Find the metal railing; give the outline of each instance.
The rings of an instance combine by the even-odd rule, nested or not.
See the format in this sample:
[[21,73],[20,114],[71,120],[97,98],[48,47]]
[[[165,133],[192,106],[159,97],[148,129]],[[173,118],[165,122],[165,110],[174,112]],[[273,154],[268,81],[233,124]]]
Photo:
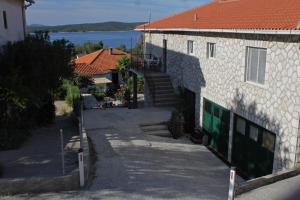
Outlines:
[[151,54],[147,54],[143,55],[132,55],[131,60],[131,62],[129,68],[138,72],[145,75],[148,73],[155,72],[161,72],[161,68],[162,64],[161,59]]

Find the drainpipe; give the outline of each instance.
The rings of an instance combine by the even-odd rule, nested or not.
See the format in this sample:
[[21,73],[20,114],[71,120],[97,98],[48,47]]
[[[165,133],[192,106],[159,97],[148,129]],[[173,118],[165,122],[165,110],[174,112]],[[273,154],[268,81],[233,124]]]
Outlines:
[[[22,11],[23,25],[24,39],[26,36],[26,15],[25,10],[34,4],[36,2],[33,0],[26,0],[24,1],[22,0]],[[24,3],[26,2],[29,4]]]

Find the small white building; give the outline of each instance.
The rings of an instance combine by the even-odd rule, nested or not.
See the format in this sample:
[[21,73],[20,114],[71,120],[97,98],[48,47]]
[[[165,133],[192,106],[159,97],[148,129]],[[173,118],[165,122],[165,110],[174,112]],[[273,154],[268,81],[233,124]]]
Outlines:
[[26,32],[26,22],[25,9],[29,6],[35,1],[31,0],[0,0],[0,46],[4,45],[6,42],[11,41],[16,41],[23,40],[25,36]]

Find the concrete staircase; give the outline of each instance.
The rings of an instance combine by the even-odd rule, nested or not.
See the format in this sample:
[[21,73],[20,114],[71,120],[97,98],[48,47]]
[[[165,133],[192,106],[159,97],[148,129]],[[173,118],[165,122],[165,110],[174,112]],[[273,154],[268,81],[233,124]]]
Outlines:
[[167,124],[163,123],[159,124],[144,124],[140,126],[144,133],[148,135],[163,137],[171,137],[171,133],[169,132]]
[[177,97],[171,82],[170,76],[166,74],[162,73],[150,73],[152,74],[147,74],[145,77],[149,87],[150,93],[152,100],[154,106],[163,107],[172,107],[176,106],[177,102]]

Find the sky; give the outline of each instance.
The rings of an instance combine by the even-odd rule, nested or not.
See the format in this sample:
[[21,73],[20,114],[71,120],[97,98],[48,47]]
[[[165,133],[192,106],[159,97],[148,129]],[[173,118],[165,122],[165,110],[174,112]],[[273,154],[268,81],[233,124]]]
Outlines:
[[154,20],[203,4],[212,0],[34,0],[37,2],[31,7],[27,9],[27,23],[30,24],[55,25],[87,23],[112,21],[133,22],[142,22],[149,21],[150,12],[151,10],[151,19]]

